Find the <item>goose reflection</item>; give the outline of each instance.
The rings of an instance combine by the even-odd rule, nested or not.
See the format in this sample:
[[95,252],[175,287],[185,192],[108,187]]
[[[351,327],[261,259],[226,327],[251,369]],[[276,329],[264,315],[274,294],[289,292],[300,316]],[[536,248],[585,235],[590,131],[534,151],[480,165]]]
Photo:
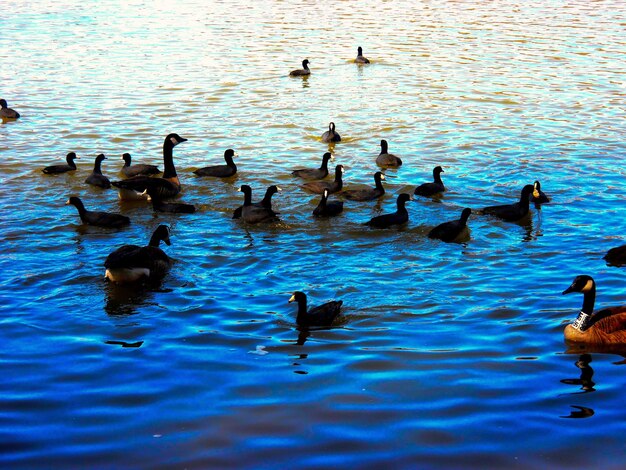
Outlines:
[[138,313],[137,308],[152,302],[153,291],[146,286],[128,285],[119,285],[111,283],[106,283],[105,290],[106,299],[104,309],[108,315],[115,316],[120,316],[133,315]]
[[581,393],[586,393],[595,391],[595,384],[592,379],[594,372],[593,368],[589,365],[592,361],[592,358],[590,354],[582,354],[574,364],[580,369],[580,378],[575,378],[563,379],[559,382],[570,385],[580,385],[581,392],[575,392],[576,394]]

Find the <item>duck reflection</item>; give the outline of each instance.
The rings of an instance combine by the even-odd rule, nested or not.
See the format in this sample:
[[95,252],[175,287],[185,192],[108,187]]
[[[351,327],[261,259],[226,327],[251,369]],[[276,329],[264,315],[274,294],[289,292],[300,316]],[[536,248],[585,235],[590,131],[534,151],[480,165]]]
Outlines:
[[593,368],[589,365],[592,361],[592,358],[590,354],[582,354],[574,364],[580,369],[580,378],[575,378],[563,379],[559,382],[570,385],[580,385],[582,392],[574,392],[577,393],[586,393],[595,391],[595,384],[592,379],[594,372]]

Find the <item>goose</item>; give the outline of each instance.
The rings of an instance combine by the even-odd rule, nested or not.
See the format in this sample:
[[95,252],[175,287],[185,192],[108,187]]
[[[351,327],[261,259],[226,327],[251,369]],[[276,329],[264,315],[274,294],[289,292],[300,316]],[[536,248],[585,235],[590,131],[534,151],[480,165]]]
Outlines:
[[440,174],[444,172],[441,166],[436,166],[433,170],[433,182],[424,183],[420,185],[415,189],[414,194],[421,196],[430,197],[442,192],[446,190],[441,178]]
[[108,255],[105,261],[105,278],[113,282],[120,284],[132,283],[143,280],[152,281],[159,281],[165,276],[171,267],[173,260],[158,247],[163,240],[167,245],[171,244],[169,236],[169,228],[165,225],[159,225],[153,233],[147,246],[125,245],[117,249]]
[[311,74],[311,72],[308,66],[310,63],[308,59],[306,59],[302,61],[302,67],[304,68],[300,69],[293,70],[288,74],[293,77],[300,76],[307,76]]
[[180,143],[188,140],[175,133],[171,133],[165,137],[163,145],[163,157],[164,169],[163,176],[158,178],[140,175],[123,180],[112,182],[112,185],[120,189],[119,194],[120,199],[138,199],[143,192],[149,187],[154,188],[155,192],[159,198],[164,199],[174,197],[180,192],[181,188],[180,182],[173,161],[173,148]]
[[321,137],[322,141],[326,143],[331,143],[338,142],[342,141],[340,136],[335,130],[335,126],[334,122],[330,122],[329,125],[329,130],[324,132]]
[[471,208],[464,208],[461,214],[461,217],[457,220],[442,223],[434,228],[429,232],[428,237],[432,239],[438,239],[447,242],[452,242],[457,240],[467,233],[467,223],[468,219],[471,214]]
[[45,174],[59,174],[71,171],[75,171],[77,167],[74,160],[80,158],[73,152],[67,153],[66,160],[67,164],[63,165],[63,164],[47,166],[41,171]]
[[622,246],[611,248],[606,254],[603,258],[609,266],[610,265],[619,267],[625,265],[626,265],[626,245],[622,245]]
[[550,202],[550,200],[548,196],[542,191],[541,190],[541,186],[539,181],[535,181],[533,187],[534,185],[534,188],[531,197],[531,202],[534,202],[536,205]]
[[362,46],[361,48],[360,45],[357,49],[357,56],[354,61],[355,63],[360,64],[369,64],[370,62],[368,59],[363,56]]
[[92,172],[85,181],[85,183],[105,189],[111,188],[111,184],[108,178],[102,174],[101,169],[101,165],[102,161],[106,159],[105,154],[100,154],[95,158],[94,168]]
[[376,164],[382,167],[398,167],[402,165],[402,160],[398,157],[392,154],[388,154],[388,142],[385,140],[381,140],[380,147],[381,145],[381,149],[380,153],[376,159]]
[[305,293],[297,291],[289,298],[289,303],[294,302],[298,302],[298,308],[296,322],[300,327],[319,326],[331,326],[334,321],[340,312],[343,301],[331,301],[307,310],[307,297]]
[[237,171],[237,167],[232,158],[238,156],[233,149],[227,149],[224,153],[224,160],[226,161],[226,165],[221,165],[209,166],[197,169],[193,172],[199,176],[208,176],[226,178],[235,175]]
[[150,187],[146,189],[146,192],[150,198],[154,211],[158,212],[173,213],[195,213],[196,209],[194,205],[190,204],[174,202],[164,202],[159,196],[155,194],[155,188]]
[[12,108],[8,108],[8,105],[6,100],[4,99],[0,99],[0,117],[3,119],[16,119],[20,118],[20,114]]
[[325,178],[328,174],[328,161],[334,158],[330,152],[326,152],[323,156],[321,165],[319,168],[307,169],[299,169],[292,171],[291,175],[305,179],[321,179]]
[[[270,185],[267,189],[263,199],[260,201],[252,204],[253,206],[264,207],[271,210],[272,209],[271,202],[272,196],[282,189],[275,185]],[[243,206],[239,206],[233,213],[232,219],[236,219],[241,218],[242,214]]]
[[335,177],[334,181],[330,182],[324,181],[314,181],[303,184],[302,187],[307,190],[314,193],[319,194],[323,193],[324,189],[328,189],[330,195],[342,190],[343,184],[342,176],[344,172],[344,168],[343,165],[337,165],[335,169]]
[[121,170],[124,175],[128,178],[140,175],[148,176],[157,174],[162,173],[156,165],[144,164],[131,164],[132,159],[130,153],[124,153],[121,158],[125,163]]
[[520,199],[517,203],[487,207],[481,210],[482,214],[492,215],[503,220],[513,222],[517,221],[525,217],[529,212],[529,199],[530,195],[533,191],[533,185],[527,185],[522,188]]
[[413,199],[408,193],[401,193],[397,198],[397,208],[396,212],[382,215],[373,218],[364,224],[376,228],[387,228],[393,225],[398,225],[406,223],[408,220],[408,212],[405,206],[406,202]]
[[119,228],[130,224],[130,219],[127,217],[120,214],[97,211],[90,211],[86,210],[82,201],[79,197],[73,196],[67,200],[66,205],[74,205],[78,211],[81,220],[83,224],[109,228]]
[[575,277],[573,283],[561,294],[567,294],[573,292],[583,293],[583,303],[582,308],[575,322],[566,326],[564,332],[565,340],[573,342],[600,345],[626,345],[626,306],[609,307],[593,312],[595,302],[596,286],[594,279],[587,275],[580,275]]
[[244,193],[244,201],[241,213],[241,219],[247,223],[254,224],[264,222],[273,221],[277,219],[277,213],[275,213],[271,207],[271,199],[270,202],[269,207],[261,206],[252,204],[251,200],[252,190],[249,185],[242,185],[239,190]]
[[328,217],[335,216],[339,214],[343,211],[343,201],[327,201],[329,194],[328,189],[324,189],[321,200],[318,205],[314,210],[313,215],[317,217]]
[[379,171],[374,174],[375,188],[359,189],[345,190],[341,193],[347,199],[355,201],[367,201],[377,199],[384,195],[385,191],[381,181],[386,179],[384,174]]

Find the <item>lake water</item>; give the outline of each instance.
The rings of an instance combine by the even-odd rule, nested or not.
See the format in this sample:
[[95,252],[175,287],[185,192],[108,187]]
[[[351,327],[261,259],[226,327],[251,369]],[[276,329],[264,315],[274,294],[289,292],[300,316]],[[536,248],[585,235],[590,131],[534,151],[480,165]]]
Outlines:
[[[1,95],[23,118],[0,125],[1,180],[0,377],[0,465],[4,468],[68,467],[141,468],[621,468],[626,454],[623,355],[568,350],[561,331],[580,311],[581,295],[561,296],[576,274],[592,274],[598,283],[598,306],[625,302],[625,272],[601,260],[607,249],[624,243],[626,50],[626,7],[619,1],[366,1],[354,2],[248,1],[106,2],[4,0],[0,12]],[[98,153],[109,155],[102,169],[112,180],[120,178],[121,154],[129,151],[137,162],[160,164],[163,137],[172,131],[189,140],[173,150],[185,201],[199,207],[194,215],[154,214],[149,205],[120,203],[114,190],[99,190],[83,184]],[[320,197],[303,192],[291,169],[317,166],[328,146],[319,139],[331,120],[344,139],[333,148],[335,162],[345,165],[344,187],[371,186],[381,138],[405,165],[387,172],[386,193],[380,202],[346,203],[343,216],[317,221],[310,215]],[[170,224],[172,245],[163,249],[178,261],[159,289],[120,289],[103,281],[105,256],[124,243],[144,244],[158,223]],[[554,201],[532,211],[529,224],[511,224],[474,214],[470,219],[471,240],[463,244],[438,242],[425,236],[434,225],[458,218],[462,210],[516,201],[523,186],[537,180]],[[361,225],[375,215],[394,210],[396,195],[430,179],[435,165],[441,165],[447,190],[443,198],[409,201],[410,223],[398,229],[376,230]],[[294,290],[308,292],[311,305],[342,298],[343,320],[331,329],[300,331],[295,324],[295,306],[287,302]],[[257,201],[270,183],[284,190],[273,198],[281,222],[250,227],[230,217],[241,201],[240,184],[251,184]],[[87,208],[121,212],[133,220],[126,230],[81,227],[75,208],[64,205],[69,195],[81,196]],[[219,163],[226,148],[236,149],[239,175],[226,181],[194,177],[194,168]],[[62,162],[70,150],[79,155],[77,172],[53,177],[41,174],[43,166]],[[287,77],[305,58],[312,61],[310,78]],[[351,62],[359,45],[372,63],[362,67]]]

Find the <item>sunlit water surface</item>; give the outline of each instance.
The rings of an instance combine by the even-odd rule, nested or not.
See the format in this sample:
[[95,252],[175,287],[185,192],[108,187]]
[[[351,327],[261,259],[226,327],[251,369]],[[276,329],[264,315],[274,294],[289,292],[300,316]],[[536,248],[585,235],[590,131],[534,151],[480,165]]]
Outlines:
[[[0,464],[5,468],[38,467],[311,468],[325,466],[357,468],[620,468],[626,455],[623,356],[593,351],[581,361],[563,342],[562,327],[575,318],[582,300],[579,295],[561,296],[576,274],[589,273],[598,281],[598,304],[618,304],[626,299],[625,271],[605,265],[602,256],[610,248],[624,243],[625,81],[626,9],[621,1],[384,2],[212,1],[101,2],[4,0],[0,13],[1,96],[22,113],[22,120],[0,124],[1,324]],[[181,200],[198,205],[196,215],[157,215],[145,204],[121,204],[113,190],[98,190],[83,184],[98,153],[109,155],[102,168],[111,179],[119,178],[120,154],[130,152],[137,161],[160,164],[163,136],[175,131],[189,140],[175,148],[175,161],[183,186]],[[290,169],[317,166],[328,146],[318,138],[332,119],[344,140],[334,147],[335,162],[345,165],[345,187],[371,186],[380,138],[405,162],[400,169],[387,171],[387,193],[380,203],[347,203],[344,214],[333,220],[317,221],[310,215],[319,197],[303,192]],[[103,280],[103,261],[112,250],[125,243],[145,244],[159,222],[172,226],[172,245],[164,250],[178,262],[158,290],[115,289]],[[554,202],[533,211],[528,224],[509,224],[478,215],[470,217],[471,238],[466,244],[444,244],[425,237],[432,226],[458,217],[463,207],[477,208],[516,200],[523,185],[538,179]],[[372,230],[361,223],[394,208],[396,195],[430,179],[435,165],[442,165],[448,190],[441,199],[409,202],[410,222],[402,229]],[[307,292],[313,305],[335,298],[344,300],[344,319],[333,329],[298,331],[294,305],[286,303],[294,289]],[[238,187],[250,183],[256,200],[270,183],[284,189],[274,199],[281,223],[248,227],[230,217],[242,199]],[[133,224],[121,231],[81,227],[74,207],[63,205],[71,194],[82,196],[87,208],[123,212]],[[196,178],[193,169],[220,162],[226,147],[238,151],[239,176],[223,181]],[[45,177],[40,168],[62,161],[69,150],[81,156],[75,174]],[[307,57],[313,74],[306,80],[287,76]],[[351,63],[360,44],[373,63],[361,67]]]

